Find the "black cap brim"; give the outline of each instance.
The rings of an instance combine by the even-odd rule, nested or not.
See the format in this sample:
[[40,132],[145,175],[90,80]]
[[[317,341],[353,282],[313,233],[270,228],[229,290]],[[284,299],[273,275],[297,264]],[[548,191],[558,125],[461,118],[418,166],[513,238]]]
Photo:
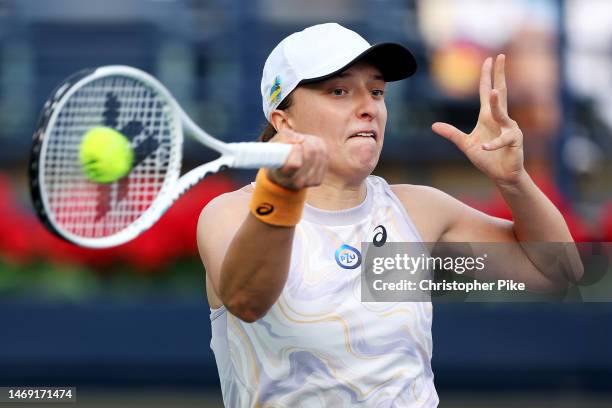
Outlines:
[[411,76],[416,72],[417,66],[415,58],[409,50],[403,46],[397,43],[381,43],[370,47],[340,69],[326,75],[314,78],[305,79],[300,82],[301,84],[310,83],[326,80],[340,73],[359,61],[366,61],[377,67],[381,72],[386,82],[391,82],[401,80]]

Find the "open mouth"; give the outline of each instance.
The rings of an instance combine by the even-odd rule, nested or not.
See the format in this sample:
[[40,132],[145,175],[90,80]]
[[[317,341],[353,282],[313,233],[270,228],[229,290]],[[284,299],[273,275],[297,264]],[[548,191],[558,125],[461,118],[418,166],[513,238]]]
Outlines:
[[377,139],[377,133],[374,131],[359,131],[349,136],[349,140],[351,138],[371,138],[375,140]]

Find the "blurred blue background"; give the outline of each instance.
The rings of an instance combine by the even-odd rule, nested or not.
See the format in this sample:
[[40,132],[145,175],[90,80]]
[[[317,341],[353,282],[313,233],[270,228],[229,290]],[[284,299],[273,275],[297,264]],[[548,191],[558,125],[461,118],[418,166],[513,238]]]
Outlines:
[[[393,182],[433,185],[492,215],[509,218],[509,212],[491,184],[449,143],[430,132],[433,121],[447,121],[469,132],[476,121],[479,107],[477,89],[480,65],[486,56],[506,52],[510,113],[525,133],[526,166],[540,187],[562,211],[576,240],[612,242],[612,24],[612,4],[605,0],[372,0],[251,1],[157,0],[0,0],[0,385],[72,385],[84,390],[78,404],[128,406],[174,405],[179,406],[218,406],[220,402],[217,373],[210,345],[210,329],[202,269],[195,246],[195,224],[200,210],[212,197],[252,180],[253,172],[232,172],[206,180],[177,203],[149,233],[119,248],[102,251],[78,249],[57,240],[38,224],[28,199],[27,164],[31,139],[40,109],[55,86],[72,73],[83,68],[109,64],[133,65],[152,73],[166,85],[189,115],[210,133],[226,141],[254,140],[265,125],[259,91],[261,71],[267,54],[285,36],[309,25],[334,20],[362,34],[369,42],[395,41],[406,45],[416,55],[420,70],[413,78],[389,85],[386,97],[389,117],[383,155],[376,173]],[[612,406],[612,307],[608,304],[439,304],[434,309],[434,371],[443,406]],[[207,150],[188,140],[185,169],[212,158]]]

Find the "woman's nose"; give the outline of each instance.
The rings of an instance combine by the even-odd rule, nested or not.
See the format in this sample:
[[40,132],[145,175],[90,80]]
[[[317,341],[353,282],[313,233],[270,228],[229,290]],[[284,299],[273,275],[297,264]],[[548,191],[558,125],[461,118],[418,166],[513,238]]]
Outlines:
[[378,104],[376,100],[372,96],[369,90],[359,92],[358,96],[357,115],[360,119],[364,119],[371,120],[375,118],[378,114]]

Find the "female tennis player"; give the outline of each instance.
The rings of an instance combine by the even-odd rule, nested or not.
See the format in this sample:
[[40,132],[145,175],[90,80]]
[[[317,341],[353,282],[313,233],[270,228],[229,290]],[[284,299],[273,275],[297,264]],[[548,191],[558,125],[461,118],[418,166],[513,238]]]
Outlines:
[[[522,132],[507,112],[503,54],[484,61],[480,86],[481,109],[476,126],[469,135],[445,123],[433,124],[434,132],[452,141],[497,187],[511,209],[514,222],[492,218],[431,187],[412,185],[388,185],[384,179],[372,175],[383,146],[387,116],[384,95],[386,82],[400,80],[413,74],[417,66],[411,53],[401,45],[386,43],[373,46],[354,32],[334,23],[313,26],[284,38],[270,54],[265,64],[261,85],[263,109],[269,124],[262,139],[293,144],[291,155],[282,169],[260,170],[254,184],[216,198],[203,209],[198,226],[198,244],[205,267],[208,299],[211,308],[212,342],[226,407],[435,407],[438,403],[430,361],[432,354],[432,307],[430,302],[360,302],[360,243],[370,241],[383,230],[388,242],[497,242],[542,241],[572,242],[572,238],[560,213],[536,186],[523,167]],[[513,259],[522,280],[535,289],[547,287],[557,278],[536,268],[525,252]]]

